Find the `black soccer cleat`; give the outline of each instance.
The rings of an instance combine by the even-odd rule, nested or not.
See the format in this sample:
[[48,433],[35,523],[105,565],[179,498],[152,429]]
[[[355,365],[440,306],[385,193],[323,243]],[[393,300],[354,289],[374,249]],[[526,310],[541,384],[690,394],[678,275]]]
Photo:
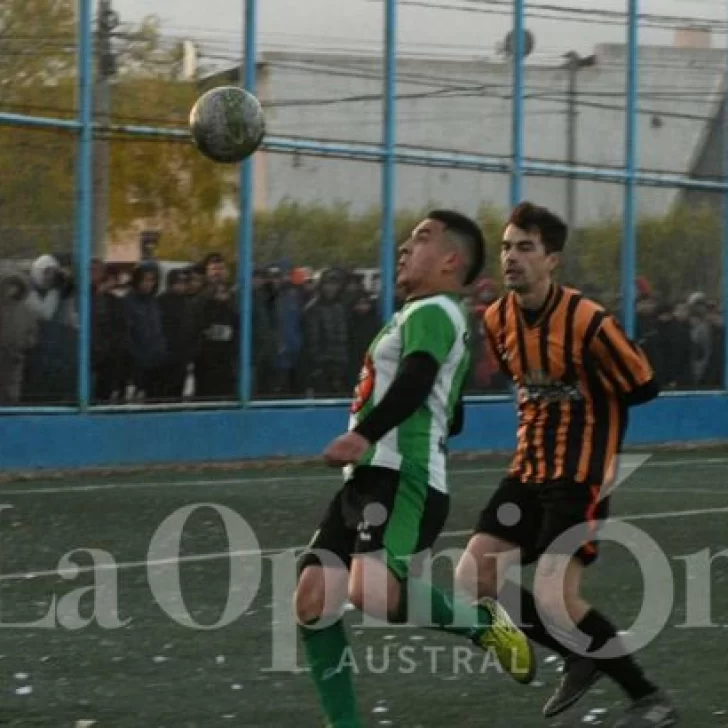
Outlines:
[[625,716],[615,724],[615,728],[667,728],[677,725],[679,718],[677,711],[667,696],[659,690],[633,703],[626,712]]
[[543,710],[543,715],[547,718],[553,717],[569,708],[588,692],[591,687],[599,680],[602,674],[592,659],[574,655],[565,657],[563,672],[559,686],[545,704]]

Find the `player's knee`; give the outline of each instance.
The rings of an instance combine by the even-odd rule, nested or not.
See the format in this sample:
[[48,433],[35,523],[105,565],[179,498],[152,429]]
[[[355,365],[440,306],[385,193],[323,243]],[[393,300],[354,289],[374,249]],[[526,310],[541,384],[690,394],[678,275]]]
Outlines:
[[455,578],[458,589],[476,598],[488,596],[496,597],[498,588],[498,567],[496,558],[486,554],[480,554],[468,548],[463,554],[456,568]]
[[320,618],[323,614],[325,601],[325,588],[322,568],[314,566],[310,566],[305,568],[300,577],[294,597],[294,610],[298,624],[308,624]]
[[498,581],[499,583],[497,569],[493,567],[488,566],[480,570],[478,575],[477,586],[477,597],[490,597],[495,598],[498,593]]
[[363,583],[358,580],[352,580],[349,586],[348,595],[349,602],[358,610],[363,610],[365,602],[364,590]]
[[402,582],[400,577],[385,564],[376,560],[366,559],[354,564],[351,578],[348,585],[348,600],[358,610],[380,619],[388,619],[399,612],[399,606],[402,594]]
[[564,628],[570,628],[582,618],[585,612],[586,604],[583,600],[580,593],[583,568],[579,562],[567,555],[548,554],[540,558],[536,571],[534,582],[534,595],[543,615]]
[[564,628],[570,628],[575,619],[578,621],[579,603],[578,595],[572,594],[569,589],[565,589],[564,583],[559,580],[545,580],[536,585],[534,591],[535,599],[543,618],[548,622],[560,625]]
[[562,589],[550,582],[541,582],[543,583],[534,585],[534,597],[539,609],[545,617],[554,618],[560,613],[564,611],[565,606]]

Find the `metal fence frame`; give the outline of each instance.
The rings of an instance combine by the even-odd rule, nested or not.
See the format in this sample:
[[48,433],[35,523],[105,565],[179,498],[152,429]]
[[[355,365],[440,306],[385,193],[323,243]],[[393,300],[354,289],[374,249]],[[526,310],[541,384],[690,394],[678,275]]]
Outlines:
[[[399,163],[497,172],[510,176],[510,201],[513,206],[521,200],[523,179],[526,175],[560,177],[621,183],[624,188],[623,234],[621,264],[622,321],[628,333],[634,335],[637,237],[636,197],[638,185],[709,190],[723,192],[722,301],[724,311],[728,311],[728,177],[718,181],[692,179],[684,175],[645,173],[639,172],[638,107],[639,35],[640,0],[627,0],[627,23],[626,116],[624,168],[617,170],[575,165],[529,161],[524,153],[524,119],[525,85],[524,60],[526,0],[513,0],[514,51],[512,57],[513,100],[511,153],[509,162],[485,155],[441,152],[397,146],[397,104],[396,100],[398,0],[385,0],[383,129],[381,145],[333,143],[271,136],[266,139],[264,149],[277,152],[295,152],[380,162],[382,214],[380,263],[384,317],[392,316],[395,255],[396,170]],[[0,124],[71,130],[78,135],[76,171],[75,254],[79,289],[80,325],[76,407],[34,407],[0,408],[0,413],[35,414],[117,409],[153,411],[159,406],[91,406],[90,370],[90,262],[92,253],[94,104],[93,0],[78,0],[78,115],[75,121],[0,112]],[[254,167],[251,159],[241,164],[238,285],[241,291],[242,328],[238,403],[223,404],[164,405],[163,409],[256,406],[251,397],[252,287],[254,232],[253,213]],[[245,88],[255,93],[255,81],[258,0],[242,0],[246,11],[243,44]],[[113,128],[139,137],[188,138],[188,131],[126,125]],[[727,52],[723,88],[724,119],[728,120],[728,56]],[[291,406],[312,406],[312,400],[283,400],[276,404]],[[728,340],[726,336],[724,390],[728,390]],[[728,169],[728,137],[725,133],[724,172]],[[472,397],[480,401],[501,401],[503,396]]]

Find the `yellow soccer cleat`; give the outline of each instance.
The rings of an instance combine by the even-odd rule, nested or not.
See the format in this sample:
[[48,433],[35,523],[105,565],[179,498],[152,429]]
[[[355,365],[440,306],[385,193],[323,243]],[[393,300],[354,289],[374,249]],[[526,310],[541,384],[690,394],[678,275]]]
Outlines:
[[486,611],[490,618],[491,626],[481,631],[475,639],[475,643],[484,650],[493,650],[499,662],[505,671],[520,684],[528,684],[535,678],[537,664],[533,647],[524,633],[517,627],[503,607],[496,601],[490,598],[484,598],[478,601],[478,605]]

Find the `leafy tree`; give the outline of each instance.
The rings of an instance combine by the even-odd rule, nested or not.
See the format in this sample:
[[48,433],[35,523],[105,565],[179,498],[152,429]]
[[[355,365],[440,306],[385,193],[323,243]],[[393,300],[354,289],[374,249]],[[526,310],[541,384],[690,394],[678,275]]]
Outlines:
[[[372,267],[379,266],[380,212],[376,209],[356,215],[343,203],[305,205],[289,201],[270,211],[260,212],[256,215],[254,260],[258,266],[288,260],[293,265],[304,265],[320,268],[334,265]],[[682,206],[662,217],[646,218],[639,220],[637,274],[647,278],[658,296],[666,302],[677,301],[693,291],[702,290],[710,297],[719,298],[721,289],[721,259],[722,239],[721,220],[717,209],[708,206],[691,208]],[[579,230],[578,245],[566,253],[578,256],[581,276],[574,284],[613,306],[621,290],[621,261],[622,221],[614,218]],[[184,245],[163,246],[163,254],[196,261],[211,249],[221,250],[233,260],[237,249],[237,220],[227,220],[208,237],[209,245],[188,247]],[[498,249],[505,212],[485,205],[476,216],[485,233],[487,248],[484,275],[500,281]],[[401,242],[427,210],[401,211],[397,216],[396,240]]]
[[[139,24],[116,29],[114,43],[118,71],[112,80],[110,200],[109,232],[115,239],[132,238],[144,227],[162,229],[160,256],[196,260],[215,248],[235,257],[238,221],[220,215],[221,208],[237,199],[237,181],[233,168],[209,162],[186,140],[133,137],[119,128],[125,124],[183,129],[200,88],[181,79],[182,54],[179,46],[163,39],[159,19],[151,16]],[[0,238],[3,255],[31,255],[46,251],[71,251],[74,234],[76,135],[70,132],[0,125]],[[74,0],[0,0],[0,106],[4,111],[65,118],[76,116],[76,10]],[[357,215],[346,202],[306,205],[289,200],[272,210],[255,214],[255,260],[259,266],[288,259],[293,265],[378,267],[380,256],[380,212],[376,208]],[[696,289],[719,297],[721,278],[722,230],[719,210],[713,207],[680,205],[662,217],[640,219],[638,229],[638,274],[646,277],[665,300],[674,300]],[[579,230],[579,243],[567,253],[577,257],[581,281],[613,297],[620,289],[621,220],[613,218]],[[505,211],[485,206],[477,213],[488,242],[486,274],[498,279],[498,243]],[[396,222],[396,240],[401,241],[426,210],[399,211]]]
[[[62,86],[65,94],[72,93],[72,87],[69,83],[75,75],[76,31],[74,4],[72,0],[4,0],[0,5],[0,42],[3,51],[0,55],[0,100],[4,105],[33,100],[42,101],[44,97],[35,93],[28,95],[27,91],[42,88],[47,91]],[[66,106],[66,111],[72,108],[72,104]]]
[[[179,245],[203,244],[222,226],[217,216],[225,197],[236,190],[229,180],[229,169],[209,162],[185,139],[176,142],[134,137],[116,129],[111,136],[109,233],[115,238],[135,237],[140,228],[160,228]],[[0,213],[4,254],[31,255],[46,251],[71,251],[74,237],[76,136],[73,132],[0,126]],[[72,119],[76,114],[76,21],[74,0],[6,0],[0,4],[0,102],[4,111]],[[111,125],[135,125],[185,129],[190,109],[199,92],[194,85],[180,79],[182,55],[179,46],[164,43],[157,18],[150,17],[137,26],[120,29],[114,42],[118,73],[112,80]]]
[[[40,250],[69,249],[73,237],[73,210],[74,136],[67,132],[0,126],[0,237],[4,254],[31,254]],[[0,5],[0,107],[5,111],[68,118],[73,117],[75,60],[75,13],[73,0],[3,0]]]
[[[117,132],[113,137],[111,157],[110,212],[110,233],[118,238],[142,226],[163,229],[164,239],[181,248],[205,245],[218,234],[221,227],[219,212],[226,198],[234,195],[236,186],[231,180],[230,168],[210,162],[195,149],[187,138],[180,141],[167,141],[156,138],[141,138]],[[195,85],[181,79],[181,49],[176,45],[170,47],[164,42],[158,18],[149,17],[139,27],[120,34],[122,38],[118,51],[119,72],[112,91],[112,124],[186,129],[190,110],[199,94]]]
[[[667,302],[681,299],[691,292],[701,290],[710,297],[719,298],[721,287],[721,266],[722,232],[719,212],[714,206],[705,205],[696,207],[678,206],[662,217],[642,218],[637,224],[637,274],[646,278],[660,298]],[[622,233],[622,220],[614,220],[591,226],[580,231],[579,243],[581,264],[586,280],[612,296],[618,294],[621,284],[621,271],[620,264]]]

